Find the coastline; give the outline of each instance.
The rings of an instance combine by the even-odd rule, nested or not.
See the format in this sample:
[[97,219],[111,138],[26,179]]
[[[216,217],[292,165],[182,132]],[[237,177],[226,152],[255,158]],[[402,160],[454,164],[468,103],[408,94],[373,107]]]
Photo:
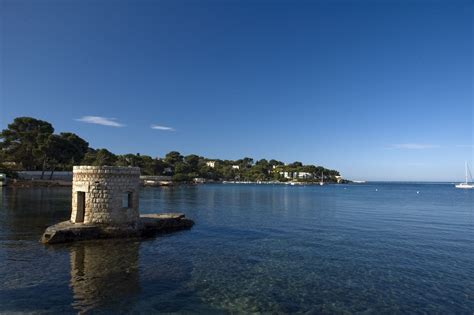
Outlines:
[[[224,180],[218,181],[217,180],[211,181],[205,181],[193,182],[185,181],[179,182],[166,180],[168,181],[157,181],[152,183],[145,181],[140,182],[142,187],[163,187],[187,185],[219,184],[255,185],[289,185],[293,186],[298,185],[298,186],[307,185],[321,185],[320,182],[310,181],[285,181],[287,182],[279,181],[228,181]],[[68,187],[72,186],[72,180],[63,180],[55,179],[51,180],[43,179],[9,179],[8,184],[3,187],[18,187],[22,188],[41,187]],[[324,183],[324,185],[343,184],[350,184],[353,182],[347,181],[341,182],[339,183],[330,181]]]

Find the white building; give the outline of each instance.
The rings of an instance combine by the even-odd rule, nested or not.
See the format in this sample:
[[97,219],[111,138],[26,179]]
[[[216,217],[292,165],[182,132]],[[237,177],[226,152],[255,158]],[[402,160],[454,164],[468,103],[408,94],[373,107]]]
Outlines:
[[215,165],[216,161],[208,161],[207,160],[206,165],[211,168],[215,168]]
[[286,179],[292,179],[293,177],[293,172],[290,172],[282,171],[278,173]]
[[310,179],[314,177],[312,173],[306,172],[297,172],[297,177],[300,179]]
[[232,165],[232,169],[234,169],[239,170],[240,168],[240,166],[238,165]]
[[310,179],[314,178],[314,175],[312,173],[306,172],[294,172],[280,171],[279,174],[285,178],[288,179]]

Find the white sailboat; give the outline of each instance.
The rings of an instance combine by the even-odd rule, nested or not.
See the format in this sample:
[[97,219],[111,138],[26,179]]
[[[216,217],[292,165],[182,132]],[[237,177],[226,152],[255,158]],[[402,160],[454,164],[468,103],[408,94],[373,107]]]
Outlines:
[[322,186],[324,185],[324,173],[322,170],[322,174],[321,179],[319,185]]
[[[474,189],[474,185],[472,182],[472,176],[468,167],[467,161],[466,160],[465,167],[465,181],[464,183],[460,183],[454,186],[457,188],[466,189]],[[471,183],[468,182],[468,171],[471,178]]]

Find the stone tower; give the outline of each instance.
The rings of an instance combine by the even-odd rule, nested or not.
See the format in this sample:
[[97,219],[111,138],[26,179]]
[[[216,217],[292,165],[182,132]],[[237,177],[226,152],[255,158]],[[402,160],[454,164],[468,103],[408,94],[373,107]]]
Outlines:
[[135,225],[139,219],[139,201],[140,169],[136,167],[89,166],[74,166],[73,171],[72,204],[71,223],[97,224],[118,225]]

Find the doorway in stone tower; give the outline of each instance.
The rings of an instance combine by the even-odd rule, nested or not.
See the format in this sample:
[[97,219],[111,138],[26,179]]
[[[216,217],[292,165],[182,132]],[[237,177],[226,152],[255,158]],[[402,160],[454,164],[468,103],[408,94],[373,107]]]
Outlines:
[[82,223],[84,222],[85,206],[85,192],[77,192],[76,201],[77,202],[76,206],[76,215],[75,222],[78,223]]

